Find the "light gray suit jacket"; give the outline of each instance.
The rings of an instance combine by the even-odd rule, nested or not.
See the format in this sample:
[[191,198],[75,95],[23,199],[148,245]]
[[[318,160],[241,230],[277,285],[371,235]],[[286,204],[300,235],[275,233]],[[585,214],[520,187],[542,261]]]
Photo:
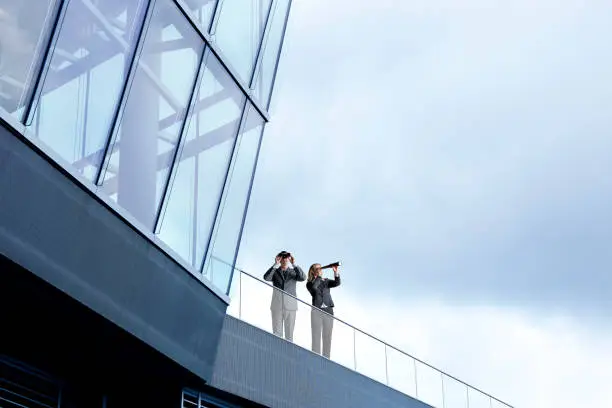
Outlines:
[[[306,281],[306,276],[302,269],[299,266],[295,265],[293,267],[289,267],[284,271],[280,268],[271,267],[264,275],[264,280],[272,282],[274,287],[282,290],[296,297],[296,283],[299,281]],[[285,294],[278,290],[274,290],[271,302],[271,309],[282,309],[292,311],[297,310],[297,300],[294,298]]]

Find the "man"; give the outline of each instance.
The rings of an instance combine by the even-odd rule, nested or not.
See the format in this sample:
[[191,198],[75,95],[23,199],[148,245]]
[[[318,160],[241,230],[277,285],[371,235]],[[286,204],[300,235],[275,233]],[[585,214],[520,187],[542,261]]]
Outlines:
[[[275,263],[264,275],[264,280],[272,282],[275,289],[273,293],[271,304],[272,328],[275,335],[282,337],[284,327],[284,336],[286,340],[293,341],[293,334],[297,307],[296,292],[296,282],[301,281],[305,281],[306,277],[302,269],[295,264],[295,259],[288,251],[282,251],[275,257]],[[289,296],[281,292],[281,290],[295,297]]]

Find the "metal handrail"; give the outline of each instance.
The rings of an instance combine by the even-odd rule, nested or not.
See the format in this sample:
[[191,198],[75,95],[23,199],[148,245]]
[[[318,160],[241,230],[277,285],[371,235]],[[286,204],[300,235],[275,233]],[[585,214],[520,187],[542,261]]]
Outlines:
[[[416,357],[382,340],[371,334],[366,332],[343,320],[335,316],[330,316],[335,320],[344,324],[356,331],[382,344],[387,347],[396,351],[405,356],[410,358],[419,363],[463,385],[472,390],[476,391],[489,398],[510,408],[514,408],[513,406],[493,396],[486,392],[459,379],[452,375],[447,373]],[[259,278],[212,255],[212,258],[238,271],[242,274],[246,275],[262,284],[266,285],[274,290],[277,290],[305,305],[311,308],[316,307],[293,295],[273,286],[273,285]]]

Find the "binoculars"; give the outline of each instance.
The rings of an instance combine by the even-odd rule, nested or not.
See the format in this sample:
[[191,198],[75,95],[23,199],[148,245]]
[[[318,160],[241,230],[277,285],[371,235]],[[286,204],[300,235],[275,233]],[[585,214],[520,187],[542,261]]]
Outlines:
[[327,269],[335,267],[341,266],[341,262],[339,261],[332,263],[321,267],[321,269]]
[[[292,256],[290,252],[284,251],[280,251],[282,252],[278,253],[277,257],[279,257],[282,259],[290,258]],[[331,263],[327,265],[321,267],[321,269],[327,269],[341,266],[341,262],[340,261],[336,261],[338,262]]]
[[291,253],[290,253],[286,251],[281,251],[277,256],[281,258],[281,259],[290,258],[292,256]]

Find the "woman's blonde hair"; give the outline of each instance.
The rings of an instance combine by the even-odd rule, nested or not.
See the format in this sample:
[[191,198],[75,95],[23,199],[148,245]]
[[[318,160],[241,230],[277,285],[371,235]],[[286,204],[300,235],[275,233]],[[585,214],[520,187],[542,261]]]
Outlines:
[[312,282],[317,276],[317,274],[316,274],[318,267],[319,269],[321,265],[317,263],[314,264],[313,263],[309,269],[307,282]]

